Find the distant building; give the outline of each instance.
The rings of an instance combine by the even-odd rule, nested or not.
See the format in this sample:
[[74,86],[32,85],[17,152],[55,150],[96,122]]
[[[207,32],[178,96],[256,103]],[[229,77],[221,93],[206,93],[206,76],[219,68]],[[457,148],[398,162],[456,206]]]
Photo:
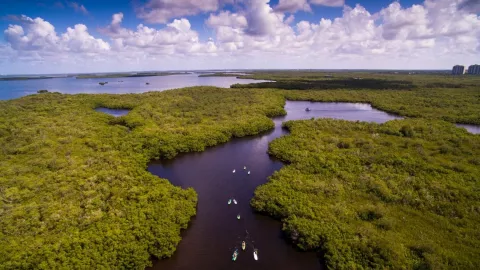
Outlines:
[[480,75],[480,65],[474,64],[476,65],[470,65],[468,69],[468,74],[475,75]]
[[452,74],[455,75],[463,75],[465,71],[465,67],[461,65],[455,65],[452,70]]

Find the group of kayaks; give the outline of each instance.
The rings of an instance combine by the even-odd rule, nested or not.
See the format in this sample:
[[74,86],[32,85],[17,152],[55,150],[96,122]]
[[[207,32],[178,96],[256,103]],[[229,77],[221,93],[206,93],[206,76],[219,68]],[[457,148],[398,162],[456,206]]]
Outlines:
[[[236,199],[232,198],[230,199],[229,199],[227,203],[228,203],[229,206],[233,201],[234,204],[238,204],[237,203]],[[237,217],[237,219],[240,219],[240,214],[238,214]]]
[[[229,206],[232,202],[235,204],[237,204],[237,201],[233,198],[229,199],[228,202]],[[239,221],[241,217],[240,218],[240,214],[239,215],[238,213],[237,218]],[[245,165],[243,169],[245,170],[247,169]],[[234,173],[237,171],[234,169],[233,172]],[[246,172],[249,174],[250,174],[250,171]]]
[[[233,173],[235,173],[236,172],[235,168],[232,172]],[[250,171],[249,171],[246,173],[250,175]],[[244,166],[244,170],[246,170],[246,166]]]
[[[238,249],[235,249],[233,254],[232,255],[232,261],[236,261],[239,255],[239,253]],[[253,256],[255,260],[258,260],[258,250],[256,249],[254,249]],[[241,249],[244,251],[246,251],[246,242],[244,241],[242,241],[241,245]],[[235,204],[237,204],[237,202],[235,198],[230,198],[228,201],[229,206],[232,202]],[[240,220],[240,214],[238,214],[237,217],[238,220]],[[245,170],[247,169],[245,165],[243,169]],[[235,169],[231,172],[235,173],[236,171]],[[250,175],[250,171],[249,171],[246,173]]]
[[[239,254],[238,249],[235,249],[235,250],[232,256],[232,261],[236,261],[238,257]],[[256,249],[254,249],[253,255],[255,260],[258,260],[258,250]],[[242,241],[242,250],[245,251],[246,249],[246,245],[245,241]]]

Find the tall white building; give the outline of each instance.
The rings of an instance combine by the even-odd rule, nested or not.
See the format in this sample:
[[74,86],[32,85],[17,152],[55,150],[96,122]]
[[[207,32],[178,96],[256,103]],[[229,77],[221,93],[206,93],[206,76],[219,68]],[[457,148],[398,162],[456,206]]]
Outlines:
[[468,74],[475,75],[480,75],[480,65],[474,64],[476,65],[470,65],[468,69]]
[[452,74],[455,75],[463,75],[465,71],[465,67],[462,65],[455,65],[452,70]]

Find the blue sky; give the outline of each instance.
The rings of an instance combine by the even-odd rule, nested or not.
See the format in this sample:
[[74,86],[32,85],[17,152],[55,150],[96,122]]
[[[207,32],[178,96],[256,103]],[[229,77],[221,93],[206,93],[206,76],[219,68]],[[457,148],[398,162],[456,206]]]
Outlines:
[[[366,0],[179,0],[172,6],[165,6],[167,0],[121,1],[77,0],[73,1],[43,0],[36,1],[2,0],[0,4],[0,26],[3,35],[0,46],[0,74],[50,72],[117,71],[130,68],[117,65],[125,61],[135,62],[131,69],[157,70],[200,68],[348,68],[352,66],[360,68],[447,68],[453,64],[466,62],[480,50],[479,33],[478,1],[448,0],[403,0],[399,2]],[[452,56],[449,52],[458,43],[466,49],[461,54]],[[308,6],[308,12],[298,8],[279,8],[286,4]],[[112,23],[113,14],[118,14],[119,24]],[[463,8],[466,2],[473,2],[468,8]],[[150,59],[149,63],[141,64],[142,59]],[[140,30],[136,29],[139,24],[145,26]]]
[[[4,17],[8,15],[25,15],[32,18],[41,17],[49,21],[57,28],[61,30],[78,23],[82,23],[93,29],[107,25],[110,22],[112,14],[120,12],[124,13],[124,19],[123,24],[129,28],[134,28],[141,23],[152,26],[153,24],[146,23],[142,20],[137,18],[134,11],[135,3],[141,3],[141,1],[122,0],[86,0],[80,1],[36,0],[2,0],[0,3],[0,14],[3,18],[0,22],[0,29],[5,29],[13,22]],[[317,21],[321,18],[333,19],[342,15],[342,7],[312,6],[312,12],[307,12],[301,11],[296,14],[296,21],[304,20],[313,21]],[[358,2],[373,14],[383,8],[392,2],[387,1],[371,0],[357,1],[359,0],[346,0],[345,4],[354,7]],[[208,16],[207,12],[198,15],[186,16],[192,24],[194,29],[198,31],[203,31],[203,25]],[[88,15],[76,11],[67,4],[70,2],[75,2],[84,6],[88,10]],[[421,4],[423,1],[415,0],[405,0],[399,2],[403,5],[410,6],[413,4]],[[278,5],[278,0],[272,0],[269,5],[274,6]],[[224,9],[233,11],[234,7],[228,4]],[[92,35],[100,35],[100,33],[92,31]]]

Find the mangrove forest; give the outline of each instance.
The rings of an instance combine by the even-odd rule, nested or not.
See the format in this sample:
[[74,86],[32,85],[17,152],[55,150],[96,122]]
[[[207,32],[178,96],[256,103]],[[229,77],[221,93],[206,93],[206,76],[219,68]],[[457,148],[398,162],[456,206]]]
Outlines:
[[[269,153],[287,164],[272,175],[266,184],[258,187],[250,204],[258,212],[280,220],[286,237],[299,249],[319,252],[328,269],[480,269],[480,136],[456,127],[455,123],[480,124],[480,78],[472,76],[455,77],[442,74],[411,74],[285,71],[259,71],[246,75],[235,75],[241,78],[264,79],[274,81],[249,85],[235,85],[231,88],[195,87],[139,94],[81,94],[71,95],[45,91],[13,100],[0,101],[0,269],[114,268],[141,269],[152,265],[152,260],[171,257],[181,239],[181,232],[196,213],[197,193],[191,188],[183,189],[146,171],[147,163],[154,159],[172,159],[180,153],[199,152],[237,137],[259,134],[274,128],[273,117],[285,115],[284,105],[286,100],[370,103],[375,108],[405,117],[382,124],[326,119],[291,121],[283,124],[291,133],[270,143]],[[129,109],[129,114],[118,117],[99,112],[96,108]]]

